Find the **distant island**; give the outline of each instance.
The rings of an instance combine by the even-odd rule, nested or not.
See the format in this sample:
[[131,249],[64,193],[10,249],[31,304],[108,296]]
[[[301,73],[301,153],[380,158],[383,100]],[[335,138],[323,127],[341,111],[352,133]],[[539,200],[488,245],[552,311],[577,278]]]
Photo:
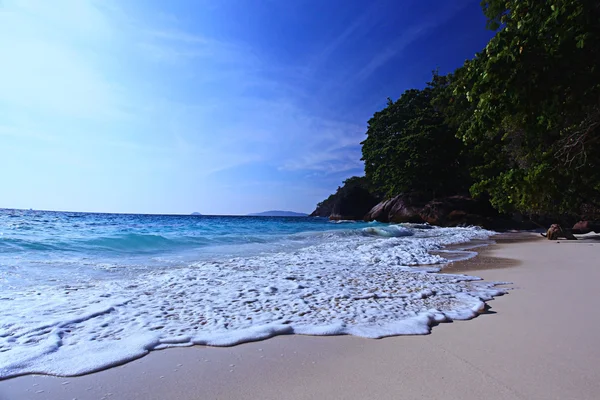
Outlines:
[[262,216],[283,217],[304,217],[308,216],[308,214],[289,211],[273,210],[269,211],[266,211],[258,213],[252,213],[247,215],[250,216]]
[[198,212],[194,212],[190,214],[193,216],[202,216],[202,214]]

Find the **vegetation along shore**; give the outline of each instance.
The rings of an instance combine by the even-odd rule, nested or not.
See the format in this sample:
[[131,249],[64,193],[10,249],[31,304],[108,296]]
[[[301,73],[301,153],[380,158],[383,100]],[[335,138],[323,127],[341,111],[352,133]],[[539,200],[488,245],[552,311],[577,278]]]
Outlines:
[[548,236],[570,235],[571,226],[578,221],[575,233],[600,232],[600,203],[600,48],[600,4],[594,0],[540,2],[535,0],[519,1],[490,0],[481,2],[490,29],[497,31],[486,47],[452,73],[441,75],[435,72],[424,88],[407,90],[396,100],[389,99],[387,106],[368,121],[367,138],[361,143],[366,175],[347,179],[337,192],[319,204],[312,215],[341,219],[375,220],[385,222],[426,222],[444,226],[479,225],[494,229],[547,227],[554,223],[561,224]]

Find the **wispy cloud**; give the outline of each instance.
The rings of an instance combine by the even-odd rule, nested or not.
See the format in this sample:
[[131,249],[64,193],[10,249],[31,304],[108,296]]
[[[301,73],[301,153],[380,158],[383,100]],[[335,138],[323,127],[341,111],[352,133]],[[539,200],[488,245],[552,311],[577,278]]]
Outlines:
[[246,66],[255,61],[251,53],[245,47],[231,43],[218,40],[204,36],[183,31],[176,27],[175,28],[157,29],[152,29],[140,32],[139,39],[139,45],[149,55],[159,60],[175,63],[189,61],[196,61],[193,59],[203,59],[207,60],[212,64],[239,64],[242,60]]
[[396,57],[408,46],[412,44],[431,29],[437,25],[433,23],[427,23],[407,28],[408,29],[400,34],[399,37],[384,49],[370,59],[367,64],[356,73],[353,79],[361,81],[369,77],[378,69],[389,62],[392,58]]
[[[160,205],[153,195],[179,205],[182,198],[199,197],[218,188],[210,183],[227,174],[231,188],[245,180],[223,172],[246,168],[268,171],[264,175],[307,177],[305,182],[293,184],[312,194],[324,192],[324,186],[361,171],[360,141],[364,139],[364,117],[353,115],[336,102],[375,74],[382,66],[400,56],[405,49],[440,23],[439,19],[405,27],[394,41],[367,49],[346,65],[336,63],[342,53],[353,52],[353,42],[374,30],[385,16],[380,2],[372,3],[337,33],[331,31],[327,41],[316,41],[314,56],[280,58],[243,37],[211,36],[201,23],[190,24],[185,15],[171,11],[168,3],[160,3],[162,10],[153,9],[150,3],[121,2],[114,0],[66,0],[44,1],[4,0],[0,6],[0,46],[3,50],[0,77],[0,168],[8,168],[21,160],[28,160],[28,168],[22,168],[22,181],[35,182],[41,169],[48,177],[73,176],[72,180],[56,179],[56,188],[78,194],[81,186],[97,193],[111,192],[113,186],[122,187],[147,203],[147,210]],[[113,201],[115,197],[89,198],[80,193],[80,201]],[[271,182],[270,177],[256,177],[255,181]],[[71,170],[84,167],[88,175]]]
[[364,137],[364,127],[360,125],[328,120],[312,120],[304,129],[302,137],[311,138],[298,147],[302,150],[295,153],[293,157],[283,160],[282,169],[293,171],[311,171],[323,174],[334,174],[347,171],[354,171],[362,168],[361,155],[359,143]]
[[368,7],[336,36],[331,40],[319,51],[315,55],[309,63],[307,68],[310,73],[314,73],[317,69],[321,67],[338,51],[345,46],[357,35],[364,35],[374,26],[381,22],[382,16],[379,11],[382,5],[382,0],[375,0]]

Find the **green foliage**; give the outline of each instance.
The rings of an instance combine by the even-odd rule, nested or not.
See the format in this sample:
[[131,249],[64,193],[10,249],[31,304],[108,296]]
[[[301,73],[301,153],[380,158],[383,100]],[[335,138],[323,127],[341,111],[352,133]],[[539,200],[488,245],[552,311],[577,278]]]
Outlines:
[[549,1],[527,0],[495,0],[481,2],[490,27],[500,29],[484,50],[455,73],[451,86],[455,102],[462,106],[449,107],[449,119],[457,126],[459,136],[471,149],[471,153],[480,160],[471,170],[476,181],[472,188],[472,194],[489,193],[493,204],[502,211],[517,211],[560,215],[578,212],[583,203],[597,204],[600,197],[600,130],[600,2],[588,0],[559,0]]
[[312,214],[324,216],[329,216],[333,211],[334,207],[343,197],[347,196],[358,188],[363,189],[368,193],[374,191],[366,177],[354,176],[345,180],[342,185],[338,187],[335,193],[330,195],[328,198],[318,203],[315,212]]
[[365,163],[365,174],[375,191],[390,196],[409,191],[417,191],[429,194],[433,197],[454,192],[462,188],[466,190],[466,167],[463,161],[463,145],[455,136],[454,131],[445,123],[443,115],[432,101],[447,88],[447,78],[434,75],[433,81],[423,90],[408,90],[395,102],[388,100],[387,107],[373,116],[368,123],[367,139],[362,142],[362,152]]
[[408,90],[396,101],[389,100],[387,107],[373,115],[368,124],[367,139],[361,143],[366,177],[370,190],[389,197],[402,192],[417,191],[435,196],[459,193],[469,188],[473,196],[486,196],[499,211],[560,217],[581,215],[583,210],[600,210],[600,0],[483,0],[481,5],[490,29],[498,31],[484,49],[455,72],[446,76],[434,75],[433,80],[422,90]]

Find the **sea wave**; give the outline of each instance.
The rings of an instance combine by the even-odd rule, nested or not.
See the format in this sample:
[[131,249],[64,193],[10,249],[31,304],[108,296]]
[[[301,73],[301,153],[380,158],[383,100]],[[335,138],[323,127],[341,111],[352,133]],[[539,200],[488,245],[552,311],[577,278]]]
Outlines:
[[39,237],[12,237],[0,236],[0,252],[39,251],[54,252],[58,251],[71,252],[104,252],[108,254],[132,254],[157,253],[187,249],[195,249],[213,246],[228,246],[262,244],[272,243],[279,247],[286,242],[294,241],[297,247],[298,241],[313,240],[305,245],[313,244],[314,240],[331,239],[360,236],[401,237],[412,236],[424,230],[431,229],[430,225],[408,224],[391,225],[379,223],[371,224],[360,223],[358,228],[298,232],[289,235],[279,234],[271,234],[255,229],[248,232],[228,231],[224,229],[213,232],[189,233],[176,233],[169,235],[153,233],[123,233],[108,235],[99,235],[83,237],[75,235],[71,237],[58,234],[49,234]]
[[7,237],[3,235],[0,238],[0,253],[4,252],[28,250],[39,251],[51,251],[59,249],[58,242],[53,243],[55,244],[44,242],[24,239]]
[[388,225],[390,226],[371,227],[363,228],[362,230],[365,234],[386,237],[395,237],[412,236],[415,234],[414,229],[407,227],[399,225]]
[[[9,289],[0,300],[0,379],[27,373],[74,375],[95,371],[139,357],[154,349],[195,344],[226,346],[291,333],[319,335],[348,334],[371,338],[407,334],[426,334],[437,322],[473,318],[484,309],[484,302],[506,292],[476,277],[435,273],[446,259],[431,252],[451,243],[464,243],[474,239],[485,239],[492,233],[476,228],[424,228],[395,225],[365,229],[330,231],[302,237],[303,247],[253,256],[240,256],[193,262],[186,266],[158,269],[115,280],[91,280],[81,284],[67,284]],[[149,242],[165,243],[164,237],[125,238],[145,247]],[[99,245],[116,246],[111,242],[102,241]]]
[[[121,235],[95,238],[78,242],[79,245],[95,248],[99,248],[107,250],[120,252],[125,251],[131,251],[136,252],[146,250],[155,251],[159,251],[170,248],[178,244],[176,240],[172,240],[161,235],[153,234],[143,234],[129,233]],[[180,239],[179,243],[184,244],[185,242]]]

